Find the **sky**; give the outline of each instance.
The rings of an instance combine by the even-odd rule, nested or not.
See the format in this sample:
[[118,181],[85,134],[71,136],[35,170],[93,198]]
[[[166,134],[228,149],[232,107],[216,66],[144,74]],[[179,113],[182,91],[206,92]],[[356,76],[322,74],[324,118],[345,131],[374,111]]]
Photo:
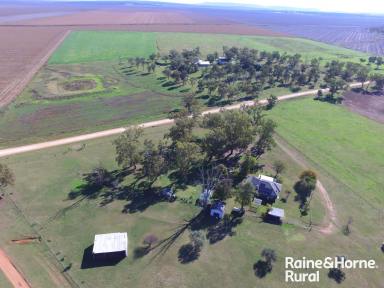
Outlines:
[[[134,0],[137,1],[143,1],[168,2],[188,4],[215,3],[227,3],[240,4],[255,5],[267,8],[274,8],[272,7],[296,8],[327,12],[336,12],[357,13],[384,14],[384,0],[363,0],[365,1],[357,0]],[[125,1],[123,0],[44,0],[47,1]]]
[[365,13],[384,14],[384,0],[366,0],[362,1],[356,0],[205,0],[159,0],[162,2],[170,2],[185,3],[196,4],[204,2],[216,3],[227,3],[252,4],[260,6],[269,7],[283,7],[300,8],[331,12]]

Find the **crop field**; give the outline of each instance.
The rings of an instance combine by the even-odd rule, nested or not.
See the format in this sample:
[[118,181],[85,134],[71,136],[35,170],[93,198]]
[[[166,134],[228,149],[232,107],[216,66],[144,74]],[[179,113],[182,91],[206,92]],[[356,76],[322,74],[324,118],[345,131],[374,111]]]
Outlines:
[[370,28],[382,26],[383,21],[381,16],[350,14],[343,14],[304,12],[300,13],[267,11],[219,11],[213,12],[213,16],[220,16],[226,19],[234,21],[248,25],[252,25],[283,33],[295,37],[301,37],[318,41],[351,49],[377,55],[384,55],[383,45],[384,41],[384,36],[374,32]]
[[63,38],[64,34],[63,29],[54,27],[48,28],[32,28],[6,27],[0,26],[0,36],[2,40],[0,44],[0,61],[1,65],[0,72],[0,108],[10,103],[24,88],[32,78],[35,73],[41,68],[44,63],[44,58],[48,56],[57,43]]
[[383,135],[384,131],[383,125],[349,111],[345,107],[332,105],[318,102],[310,99],[288,101],[279,105],[272,111],[271,115],[278,123],[277,131],[287,142],[307,156],[316,166],[319,170],[326,171],[329,179],[335,179],[341,185],[330,190],[331,197],[335,199],[337,211],[345,222],[348,216],[355,215],[356,210],[352,207],[358,207],[365,213],[364,217],[354,219],[354,223],[357,234],[369,237],[374,241],[380,242],[383,237],[383,212],[382,208],[384,201],[384,180],[382,176],[384,159],[384,152],[382,148],[384,143]]
[[[160,249],[155,249],[145,256],[141,256],[135,251],[142,246],[144,236],[153,233],[160,239],[165,239],[200,211],[193,203],[202,187],[196,186],[179,187],[176,192],[179,198],[176,202],[171,203],[145,198],[138,189],[141,185],[131,186],[136,176],[130,175],[118,185],[126,192],[112,197],[109,190],[74,204],[82,197],[70,200],[68,196],[70,192],[82,193],[83,176],[100,163],[111,171],[118,171],[114,159],[113,138],[105,138],[69,146],[65,146],[29,154],[12,157],[5,160],[15,173],[17,178],[16,186],[9,189],[15,202],[36,232],[15,233],[14,231],[1,235],[0,240],[12,257],[23,248],[25,253],[33,253],[29,250],[47,245],[45,257],[39,258],[57,269],[48,273],[46,268],[36,257],[28,258],[17,258],[31,284],[41,288],[52,287],[52,279],[57,271],[65,271],[66,277],[73,280],[81,287],[120,287],[126,285],[133,287],[174,287],[178,286],[193,287],[196,281],[210,283],[210,287],[219,287],[241,283],[243,287],[280,287],[283,282],[284,260],[285,255],[294,256],[321,257],[343,253],[343,247],[353,245],[353,239],[349,239],[339,233],[322,238],[315,229],[310,233],[303,227],[308,221],[308,216],[301,217],[298,209],[299,203],[294,200],[293,194],[286,203],[278,201],[277,206],[286,209],[287,223],[280,226],[260,222],[257,213],[249,212],[242,223],[232,228],[236,233],[231,236],[225,234],[217,239],[211,227],[210,234],[207,227],[198,225],[192,229],[202,230],[207,237],[200,258],[189,264],[181,264],[178,259],[178,252],[181,246],[188,242],[188,231],[182,233],[163,254]],[[92,242],[95,233],[105,233],[115,231],[127,231],[129,236],[129,257],[114,266],[98,267],[89,267],[84,256]],[[264,174],[270,172],[271,163],[277,159],[285,162],[288,168],[283,174],[284,189],[292,189],[302,168],[277,147],[271,152],[266,154],[260,161],[266,165]],[[263,248],[272,248],[276,250],[278,257],[272,273],[261,279],[255,276],[252,266],[260,257],[260,253]],[[314,226],[319,224],[323,221],[324,209],[316,192],[312,203]],[[17,239],[26,235],[35,236],[37,232],[42,238],[42,242],[19,245],[10,243],[10,239]],[[145,137],[160,139],[168,127],[146,129]],[[326,271],[321,271],[322,280],[320,287],[337,287],[332,280],[327,280]],[[362,275],[348,272],[345,284],[356,283]],[[167,177],[161,177],[154,185],[157,190],[171,183]],[[1,217],[9,207],[10,203],[5,200],[2,204],[4,208],[0,212]],[[36,264],[43,271],[38,275],[31,272]],[[231,200],[227,202],[229,210],[235,203]],[[373,282],[380,273],[372,272]],[[357,251],[350,257],[357,257],[361,252]],[[45,284],[39,279],[48,277]],[[21,214],[17,214],[12,217],[19,218]],[[220,258],[220,266],[216,265]]]
[[[278,50],[290,53],[301,53],[309,59],[313,57],[322,57],[324,61],[332,59],[345,59],[349,61],[356,61],[365,54],[303,39],[276,37],[225,35],[182,33],[156,33],[80,31],[72,33],[51,57],[47,66],[42,69],[15,102],[4,110],[0,117],[0,145],[5,146],[23,142],[35,142],[60,135],[92,131],[123,125],[134,124],[166,117],[169,112],[179,107],[183,95],[192,91],[190,86],[169,86],[166,79],[159,69],[153,74],[138,72],[128,68],[122,71],[118,64],[121,58],[140,56],[145,57],[154,52],[166,53],[173,48],[178,50],[200,46],[203,55],[215,51],[221,51],[223,45],[246,47],[270,51]],[[86,77],[91,85],[96,85],[94,89],[84,90],[84,87],[79,87],[78,91],[64,91],[65,83],[79,77]],[[260,97],[267,97],[271,94],[282,95],[290,93],[290,89],[277,87],[263,91]]]

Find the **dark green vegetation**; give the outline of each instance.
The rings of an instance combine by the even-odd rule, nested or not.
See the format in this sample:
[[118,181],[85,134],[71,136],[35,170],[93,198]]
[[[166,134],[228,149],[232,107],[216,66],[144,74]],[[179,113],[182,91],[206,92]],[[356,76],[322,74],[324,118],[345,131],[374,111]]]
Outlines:
[[[194,93],[198,83],[172,83],[162,72],[164,67],[158,65],[150,74],[146,66],[130,67],[126,59],[134,57],[146,58],[153,53],[163,55],[167,54],[173,49],[179,51],[199,46],[202,59],[215,51],[222,52],[222,46],[246,47],[260,51],[279,51],[281,56],[285,51],[289,56],[300,52],[302,62],[309,65],[314,58],[319,58],[321,67],[328,61],[338,59],[358,63],[364,54],[307,40],[281,37],[273,38],[268,37],[179,33],[150,33],[81,31],[72,33],[23,93],[14,103],[2,111],[0,118],[0,145],[9,146],[27,142],[36,142],[48,138],[130,124],[166,117],[170,111],[179,108],[183,96]],[[290,93],[289,87],[266,85],[261,89],[257,87],[260,99],[272,95],[280,95]],[[65,89],[67,83],[79,78],[88,81],[79,85],[77,91]],[[208,92],[208,88],[200,96],[200,102],[215,105],[217,101],[209,102],[205,97]],[[247,92],[240,92],[233,100],[243,98]],[[201,73],[197,72],[189,78],[199,78]],[[223,94],[230,95],[233,91],[231,87],[229,93],[221,89]],[[311,85],[305,85],[300,89],[306,89]],[[214,95],[218,96],[218,90]]]

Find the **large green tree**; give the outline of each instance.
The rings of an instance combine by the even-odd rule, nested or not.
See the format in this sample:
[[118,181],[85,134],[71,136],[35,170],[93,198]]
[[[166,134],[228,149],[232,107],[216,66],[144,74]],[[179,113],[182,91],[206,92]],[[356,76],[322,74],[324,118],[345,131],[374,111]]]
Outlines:
[[138,127],[132,127],[134,128],[129,128],[120,136],[113,142],[116,150],[116,160],[118,165],[126,168],[130,168],[132,167],[136,168],[136,165],[140,162],[141,158],[140,142],[140,138],[143,134],[143,129]]
[[235,192],[235,201],[240,204],[242,209],[244,209],[244,206],[250,205],[252,201],[254,194],[254,187],[248,182],[246,182],[238,187]]

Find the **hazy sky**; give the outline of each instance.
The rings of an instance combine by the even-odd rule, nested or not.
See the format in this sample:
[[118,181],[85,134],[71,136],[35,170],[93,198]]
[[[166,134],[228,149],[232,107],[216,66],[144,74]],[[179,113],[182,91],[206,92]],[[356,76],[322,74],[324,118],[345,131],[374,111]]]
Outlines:
[[234,3],[238,3],[253,4],[263,6],[297,7],[301,8],[314,9],[322,11],[331,11],[359,13],[369,13],[384,14],[384,0],[366,0],[362,1],[356,0],[204,0],[159,0],[165,2],[192,3],[211,2],[226,3],[224,2]]

